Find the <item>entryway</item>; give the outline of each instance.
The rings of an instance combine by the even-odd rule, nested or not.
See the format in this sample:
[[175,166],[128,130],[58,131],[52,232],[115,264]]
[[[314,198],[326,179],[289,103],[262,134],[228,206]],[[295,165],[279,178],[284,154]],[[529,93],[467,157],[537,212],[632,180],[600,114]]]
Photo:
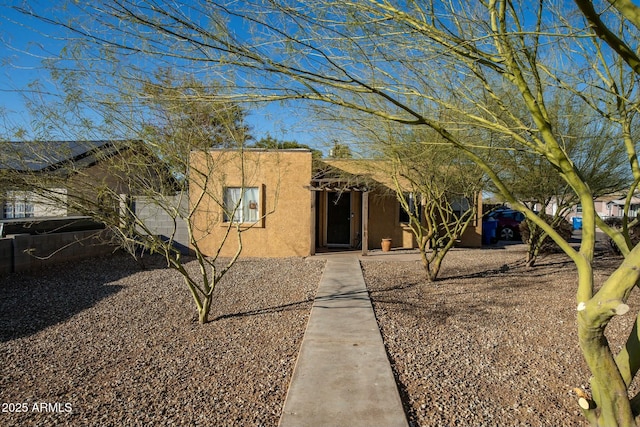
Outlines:
[[343,247],[349,247],[351,244],[351,222],[352,218],[351,201],[351,192],[327,192],[327,226],[327,239],[326,241],[328,246]]

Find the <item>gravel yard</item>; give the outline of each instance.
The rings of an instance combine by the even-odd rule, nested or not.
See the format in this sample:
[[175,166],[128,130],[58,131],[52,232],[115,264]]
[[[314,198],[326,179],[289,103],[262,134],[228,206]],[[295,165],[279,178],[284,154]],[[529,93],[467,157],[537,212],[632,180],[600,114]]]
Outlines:
[[[445,261],[440,280],[434,284],[424,283],[421,265],[417,262],[394,262],[362,261],[363,270],[391,362],[400,384],[411,425],[419,426],[586,426],[571,390],[575,387],[587,388],[589,374],[578,347],[575,322],[575,269],[564,255],[555,255],[540,259],[538,267],[528,270],[522,266],[524,246],[515,245],[497,249],[454,249]],[[637,295],[632,295],[630,314],[614,321],[609,327],[612,345],[619,348],[631,327],[639,307]],[[598,281],[602,280],[617,260],[605,257],[599,262]]]
[[89,260],[27,275],[13,275],[0,279],[0,401],[2,405],[1,426],[150,426],[154,425],[225,426],[275,426],[278,422],[314,295],[324,264],[321,260],[288,259],[263,261],[241,260],[220,283],[211,311],[211,324],[198,325],[193,300],[178,274],[159,263],[142,272],[128,257],[114,256],[103,260]]
[[[88,260],[28,274],[0,277],[1,426],[129,426],[142,425],[273,426],[277,425],[313,299],[324,265],[322,258],[241,260],[220,285],[211,312],[212,323],[199,326],[192,299],[178,274],[155,261],[144,271],[126,256],[116,255],[100,260]],[[439,283],[426,284],[419,262],[374,261],[375,256],[361,263],[389,355],[399,382],[411,426],[564,426],[585,425],[570,390],[576,386],[586,387],[589,375],[578,348],[575,333],[575,268],[561,254],[544,258],[533,271],[522,267],[523,246],[517,245],[499,249],[480,250],[454,249],[446,260]],[[610,327],[614,346],[620,346],[634,319],[629,313]],[[614,262],[604,258],[598,271],[601,280]],[[637,312],[640,305],[634,295],[631,313]]]

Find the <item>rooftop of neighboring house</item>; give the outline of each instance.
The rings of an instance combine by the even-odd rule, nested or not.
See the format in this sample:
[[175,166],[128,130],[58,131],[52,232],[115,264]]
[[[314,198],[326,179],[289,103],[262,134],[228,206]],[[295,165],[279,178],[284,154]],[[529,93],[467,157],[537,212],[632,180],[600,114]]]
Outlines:
[[0,143],[0,169],[22,172],[30,172],[51,171],[62,167],[70,162],[77,166],[90,166],[94,164],[101,158],[112,155],[130,146],[131,141],[115,140],[96,140],[94,141],[30,141],[18,142],[12,141]]
[[[609,203],[617,205],[624,205],[627,196],[627,192],[621,191],[617,192],[600,196],[594,199],[598,202],[603,202],[609,204]],[[631,204],[640,204],[640,193],[635,192],[631,200]]]

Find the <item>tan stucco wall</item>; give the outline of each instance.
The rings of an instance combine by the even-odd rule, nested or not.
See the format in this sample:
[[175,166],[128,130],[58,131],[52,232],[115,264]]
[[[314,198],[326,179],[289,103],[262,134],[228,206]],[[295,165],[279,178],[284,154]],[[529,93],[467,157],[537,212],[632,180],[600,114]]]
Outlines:
[[[377,189],[369,193],[368,248],[373,249],[381,248],[381,238],[392,238],[392,247],[414,248],[418,246],[413,234],[407,225],[401,224],[399,220],[400,205],[395,194],[388,163],[384,161],[374,160],[331,159],[323,160],[326,164],[343,171],[354,176],[364,176],[378,183]],[[480,247],[482,241],[481,237],[482,233],[482,199],[479,195],[478,202],[479,211],[475,221],[469,225],[460,240],[459,246],[472,247]],[[400,185],[409,187],[407,182],[400,178]],[[362,220],[357,216],[356,220],[359,225]]]
[[[260,192],[260,219],[256,224],[242,224],[242,256],[253,257],[273,257],[306,256],[311,253],[312,220],[310,182],[312,161],[310,150],[250,150],[243,153],[236,151],[213,151],[208,152],[194,152],[191,157],[190,194],[191,209],[196,209],[193,218],[194,236],[204,254],[212,256],[218,249],[231,225],[231,232],[222,247],[221,256],[232,256],[238,249],[237,233],[231,224],[223,221],[223,209],[215,200],[222,200],[224,187],[258,187]],[[204,172],[208,177],[206,189],[203,194],[202,177],[198,172]]]
[[477,205],[476,220],[469,225],[462,236],[459,246],[468,247],[473,247],[477,248],[482,246],[482,225],[483,207],[483,203],[482,194],[478,194]]
[[399,204],[395,196],[390,194],[382,194],[376,191],[372,191],[369,195],[369,228],[368,232],[369,236],[368,243],[368,247],[372,249],[380,249],[382,238],[390,238],[393,240],[392,247],[402,247],[402,228],[399,222]]
[[[369,194],[369,231],[368,247],[372,249],[376,249],[381,247],[381,238],[392,238],[392,247],[399,248],[415,248],[417,245],[415,238],[408,226],[400,223],[399,219],[400,205],[395,195],[388,192],[382,193],[374,191]],[[479,195],[478,203],[480,211],[476,216],[477,219],[468,226],[461,238],[458,246],[471,247],[480,247],[482,242],[482,221],[478,219],[482,217],[482,199]]]

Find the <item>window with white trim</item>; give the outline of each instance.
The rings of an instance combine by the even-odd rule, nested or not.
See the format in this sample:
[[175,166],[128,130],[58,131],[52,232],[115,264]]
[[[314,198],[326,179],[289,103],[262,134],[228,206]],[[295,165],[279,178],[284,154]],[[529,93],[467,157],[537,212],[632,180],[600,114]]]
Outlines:
[[7,219],[20,218],[27,218],[34,217],[34,204],[26,200],[8,200],[3,202],[3,218]]
[[254,223],[258,221],[260,217],[260,192],[258,187],[226,187],[224,190],[224,222],[247,223]]

